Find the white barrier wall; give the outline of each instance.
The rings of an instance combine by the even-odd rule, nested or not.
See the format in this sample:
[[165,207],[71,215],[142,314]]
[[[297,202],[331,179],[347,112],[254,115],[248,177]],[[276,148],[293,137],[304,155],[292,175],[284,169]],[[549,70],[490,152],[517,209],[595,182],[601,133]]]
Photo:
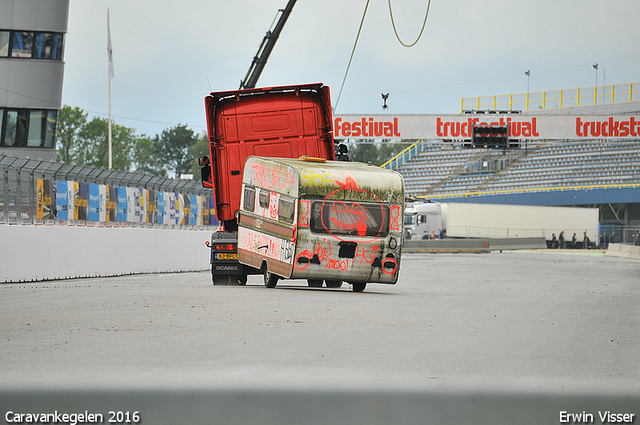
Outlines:
[[605,255],[610,256],[620,257],[640,260],[640,247],[632,245],[616,244],[609,244],[608,249]]
[[144,228],[116,228],[61,226],[15,226],[1,225],[0,230],[0,283],[84,277],[109,276],[140,273],[198,271],[210,269],[209,260],[210,251],[204,243],[211,238],[211,230],[179,230]]

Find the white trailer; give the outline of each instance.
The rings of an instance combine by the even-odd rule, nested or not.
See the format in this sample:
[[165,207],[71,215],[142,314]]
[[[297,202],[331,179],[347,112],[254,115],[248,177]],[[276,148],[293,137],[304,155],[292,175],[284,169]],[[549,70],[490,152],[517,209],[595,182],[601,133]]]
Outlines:
[[560,207],[469,203],[419,203],[407,204],[405,211],[405,239],[429,239],[433,235],[443,234],[447,237],[464,238],[513,238],[544,237],[549,241],[554,233],[557,238],[562,230],[566,240],[570,241],[575,232],[578,241],[582,241],[584,233],[593,241],[597,239],[599,212],[598,208]]

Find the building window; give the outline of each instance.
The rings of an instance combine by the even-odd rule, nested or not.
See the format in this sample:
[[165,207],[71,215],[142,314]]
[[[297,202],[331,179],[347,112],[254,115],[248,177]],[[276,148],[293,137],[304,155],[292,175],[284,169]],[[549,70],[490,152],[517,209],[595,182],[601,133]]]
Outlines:
[[9,50],[10,32],[8,31],[0,31],[0,57],[8,57]]
[[42,33],[38,33],[35,38],[35,44],[34,57],[41,59],[52,59],[59,60],[61,59],[62,45],[62,34]]
[[13,109],[0,109],[0,146],[9,147],[18,147],[55,148],[55,143],[56,127],[58,115],[58,111],[54,110],[35,110]]
[[61,61],[63,48],[63,33],[58,33],[46,32],[22,31],[0,30],[0,57],[47,59]]
[[27,116],[28,112],[26,111],[20,111],[12,110],[7,112],[6,129],[3,135],[4,143],[5,146],[24,146],[26,139]]
[[46,111],[31,111],[29,119],[28,130],[27,146],[32,147],[40,147],[43,143],[43,137],[44,131],[43,127],[46,123],[45,119]]
[[46,148],[55,148],[55,141],[56,131],[57,125],[58,111],[53,110],[49,110],[47,116],[45,125],[44,146]]
[[33,32],[13,32],[12,52],[11,56],[15,58],[32,58],[33,38]]

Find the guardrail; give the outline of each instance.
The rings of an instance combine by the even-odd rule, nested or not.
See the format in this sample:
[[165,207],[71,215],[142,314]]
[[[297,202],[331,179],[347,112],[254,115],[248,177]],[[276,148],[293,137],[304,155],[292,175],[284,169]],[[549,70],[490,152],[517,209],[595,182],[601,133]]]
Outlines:
[[402,165],[410,160],[424,150],[425,146],[429,146],[429,142],[425,141],[425,138],[417,141],[380,166],[382,168],[390,169],[395,171]]
[[154,176],[149,174],[116,170],[16,157],[0,154],[0,224],[23,225],[65,225],[118,227],[207,228],[219,225],[215,217],[214,204],[211,190],[203,188],[200,183],[189,180],[178,180]]
[[634,188],[632,189],[640,188],[640,183],[630,183],[628,184],[589,185],[579,186],[562,186],[554,187],[534,188],[512,189],[504,189],[489,191],[480,191],[457,193],[421,195],[415,197],[419,199],[435,199],[464,198],[476,196],[484,196],[497,195],[530,193],[543,192],[577,190],[611,189]]
[[640,83],[632,83],[628,84],[610,85],[548,91],[501,95],[461,98],[461,112],[467,110],[522,110],[556,108],[562,108],[610,103],[636,102],[640,97]]

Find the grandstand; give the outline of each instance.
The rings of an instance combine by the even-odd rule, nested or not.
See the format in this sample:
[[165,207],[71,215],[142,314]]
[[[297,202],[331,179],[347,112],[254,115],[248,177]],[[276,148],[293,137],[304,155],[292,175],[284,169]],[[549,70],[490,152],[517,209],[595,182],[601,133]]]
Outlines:
[[[608,234],[615,230],[624,242],[632,242],[640,227],[640,137],[633,139],[615,140],[611,139],[575,140],[521,140],[519,149],[471,149],[461,140],[420,140],[381,166],[399,171],[405,178],[405,193],[408,199],[447,202],[469,202],[561,206],[598,206],[600,210],[600,232]],[[539,104],[529,104],[530,96],[521,115],[565,115],[569,116],[588,115],[637,115],[640,111],[640,102],[637,98],[637,84],[559,91],[560,102],[550,102],[554,97],[548,93],[542,93]],[[515,105],[513,96],[507,95],[508,102],[501,104],[496,95],[489,99],[475,98],[461,99],[462,111],[488,105],[501,114],[509,112]]]
[[397,169],[404,176],[407,196],[418,197],[452,197],[481,192],[509,192],[544,188],[589,187],[607,185],[640,185],[640,140],[608,141],[593,140],[589,141],[544,141],[530,142],[520,150],[497,151],[486,149],[466,149],[456,146],[440,141],[433,141],[419,153]]
[[600,233],[609,235],[612,231],[621,236],[622,242],[632,243],[640,227],[640,140],[556,140],[527,142],[521,149],[511,150],[470,149],[444,141],[420,141],[421,149],[412,148],[415,153],[410,159],[404,158],[403,163],[396,168],[405,178],[405,193],[408,198],[445,202],[470,202],[561,206],[598,206],[600,210]]

